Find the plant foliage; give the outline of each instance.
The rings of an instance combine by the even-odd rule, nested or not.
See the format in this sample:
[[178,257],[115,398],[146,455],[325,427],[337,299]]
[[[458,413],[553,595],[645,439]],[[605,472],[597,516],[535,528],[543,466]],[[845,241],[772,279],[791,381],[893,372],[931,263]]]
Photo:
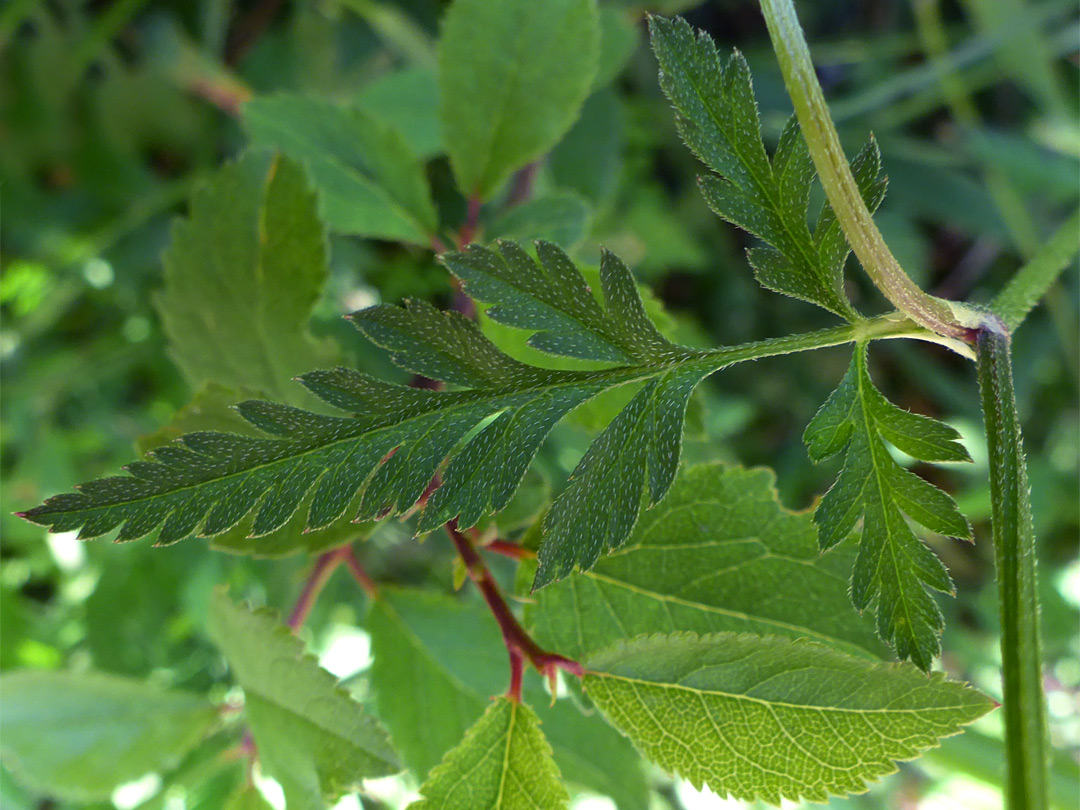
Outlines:
[[923,462],[971,461],[956,430],[932,419],[905,411],[888,402],[874,386],[868,373],[866,345],[858,345],[845,378],[808,425],[804,437],[810,455],[816,462],[843,453],[843,470],[814,513],[821,549],[827,550],[846,538],[862,517],[859,555],[852,573],[852,601],[859,610],[876,605],[878,633],[895,648],[901,659],[910,659],[927,671],[940,648],[939,637],[944,618],[926,587],[952,593],[952,583],[940,559],[913,533],[904,516],[933,531],[952,537],[971,538],[971,528],[947,494],[901,466],[890,453],[886,443]]
[[[21,45],[0,86],[34,84],[41,64],[62,67],[61,88],[8,106],[25,160],[0,149],[16,251],[35,246],[3,269],[4,363],[42,341],[79,342],[89,320],[112,318],[122,338],[54,358],[36,349],[32,386],[4,392],[5,496],[42,505],[17,514],[57,535],[11,520],[19,538],[0,578],[0,804],[20,807],[111,802],[146,787],[140,807],[321,810],[356,792],[367,800],[391,782],[413,793],[384,800],[397,810],[567,809],[584,793],[609,796],[619,810],[648,810],[681,779],[736,799],[777,804],[854,796],[987,713],[997,701],[934,668],[945,624],[938,594],[954,594],[949,564],[970,549],[923,535],[973,540],[982,503],[971,486],[953,501],[954,476],[922,465],[972,461],[956,428],[892,404],[870,379],[869,344],[884,337],[930,340],[978,358],[988,427],[995,560],[1001,569],[1007,742],[982,734],[929,754],[945,767],[992,779],[1006,753],[1016,807],[1070,782],[1075,762],[1044,778],[1039,650],[1038,612],[1031,497],[1052,501],[1053,465],[1024,465],[1008,336],[1075,254],[1075,214],[985,310],[928,296],[898,268],[865,267],[898,311],[870,317],[864,287],[845,277],[851,235],[862,259],[886,190],[883,163],[897,173],[881,224],[907,265],[934,266],[919,250],[929,218],[954,224],[975,247],[1001,243],[1002,221],[935,151],[919,170],[889,116],[920,116],[929,74],[924,66],[847,100],[848,132],[860,131],[859,104],[882,113],[878,131],[849,162],[835,137],[825,161],[821,132],[834,134],[814,78],[807,51],[801,88],[791,82],[793,45],[804,44],[788,0],[762,3],[797,117],[787,118],[753,52],[723,55],[709,35],[630,3],[593,0],[455,0],[445,4],[366,2],[298,6],[274,19],[207,11],[198,43],[171,22],[133,26],[122,53],[110,40],[141,14],[139,2],[95,12],[22,2],[0,16],[0,39]],[[742,362],[852,343],[851,365],[802,434],[810,460],[840,467],[830,489],[791,440],[833,383],[788,361],[780,375],[749,368],[724,373],[724,389],[701,382]],[[1003,172],[984,179],[1019,245],[1038,237]],[[1050,207],[1077,197],[1058,161],[1027,180]],[[880,280],[891,272],[954,320],[946,330]],[[761,286],[821,309],[776,297],[763,317],[744,304],[758,289],[733,271],[745,256]],[[1052,74],[1008,59],[1017,86],[1054,97]],[[76,228],[42,236],[37,222],[83,206],[94,211]],[[963,415],[950,372],[928,374],[928,389]],[[138,458],[113,477],[92,478],[122,463],[115,437],[138,434]],[[961,678],[995,670],[979,649],[972,662],[944,661]],[[166,550],[76,543],[111,534],[118,542],[150,537]],[[656,127],[656,66],[676,127]],[[118,407],[146,389],[158,398],[133,417]],[[708,169],[695,185],[681,176],[695,161],[678,140]],[[193,103],[227,111],[191,125]],[[777,474],[729,458],[775,458]],[[981,134],[963,164],[997,148]],[[158,61],[135,69],[145,37]],[[145,320],[117,303],[146,299]],[[938,10],[919,5],[920,37]],[[748,234],[734,240],[708,209]],[[225,144],[237,155],[210,172]],[[962,138],[979,124],[969,103]],[[56,121],[78,130],[53,141]],[[1047,144],[1060,136],[1035,120]]]

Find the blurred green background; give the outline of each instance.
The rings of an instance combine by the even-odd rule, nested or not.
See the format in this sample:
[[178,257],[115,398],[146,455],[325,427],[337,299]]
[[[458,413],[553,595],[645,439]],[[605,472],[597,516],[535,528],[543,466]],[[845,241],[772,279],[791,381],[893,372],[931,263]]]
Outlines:
[[[237,110],[250,97],[286,89],[352,103],[396,126],[423,159],[444,222],[464,218],[438,133],[434,47],[444,3],[433,0],[112,0],[8,0],[0,6],[0,109],[2,448],[0,503],[0,668],[93,668],[202,692],[224,682],[223,668],[203,629],[208,593],[224,581],[287,611],[310,563],[302,558],[263,560],[211,551],[199,540],[164,548],[53,536],[10,515],[132,460],[135,440],[164,426],[193,396],[171,359],[152,302],[171,225],[195,185],[246,145]],[[1079,29],[1074,2],[1007,0],[817,0],[798,4],[821,79],[849,152],[875,132],[891,187],[876,220],[903,266],[924,287],[944,297],[987,301],[1076,205],[1080,192],[1080,127],[1077,114]],[[575,126],[536,171],[535,186],[576,194],[580,231],[565,236],[587,260],[604,244],[622,257],[663,304],[684,341],[706,345],[734,343],[830,325],[828,314],[758,288],[743,255],[749,238],[713,217],[695,188],[696,160],[679,141],[644,34],[645,12],[677,12],[750,60],[768,141],[774,141],[790,110],[755,2],[602,1],[606,52],[601,75]],[[1074,789],[1080,741],[1078,278],[1073,266],[1019,331],[1013,346],[1039,545],[1051,731],[1059,756],[1054,772],[1060,796]],[[985,445],[973,369],[941,348],[897,343],[874,350],[875,377],[892,401],[959,427],[977,463],[933,472],[976,526],[976,544],[929,538],[957,581],[957,598],[940,600],[947,617],[944,668],[995,696],[1000,694]],[[805,424],[845,371],[848,351],[837,349],[735,367],[709,380],[693,409],[686,457],[773,466],[787,506],[804,508],[826,489],[835,470],[811,466],[800,439]],[[382,370],[386,363],[339,316],[371,302],[421,297],[445,306],[453,292],[429,250],[337,234],[331,238],[331,276],[311,330],[340,340],[351,363]],[[994,716],[846,807],[998,808]],[[357,595],[345,579],[332,581],[305,631],[312,646],[362,697],[366,664]],[[378,580],[448,588],[452,555],[441,543],[415,544],[403,525],[381,527],[365,549],[365,562]],[[561,482],[597,426],[579,419],[556,430],[542,458],[541,471]],[[736,807],[656,775],[656,808]],[[67,808],[25,789],[7,770],[0,770],[0,804],[5,808]],[[858,271],[850,273],[852,296],[865,312],[885,309]],[[396,782],[378,802],[350,797],[341,807],[393,807],[403,787]],[[114,797],[115,807],[136,807],[145,797],[135,790]],[[610,807],[600,800],[581,799],[580,809]]]

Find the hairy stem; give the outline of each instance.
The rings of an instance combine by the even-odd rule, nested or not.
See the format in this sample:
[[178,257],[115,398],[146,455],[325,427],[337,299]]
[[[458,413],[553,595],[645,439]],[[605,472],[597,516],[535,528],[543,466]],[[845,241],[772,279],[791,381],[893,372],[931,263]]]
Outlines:
[[924,292],[905,273],[885,243],[859,191],[826,104],[792,0],[761,0],[761,5],[789,95],[795,108],[799,123],[828,199],[853,250],[875,285],[890,302],[916,322],[937,334],[970,342],[979,323],[975,315],[961,322],[957,315],[957,306]]
[[1010,810],[1044,810],[1047,806],[1047,754],[1045,701],[1043,691],[1035,544],[1025,460],[1013,386],[1009,332],[1003,329],[981,331],[977,340],[978,373],[989,451],[993,540],[999,597],[1006,741],[1007,805]]
[[457,529],[456,522],[446,523],[446,529],[463,563],[470,578],[480,591],[499,626],[510,660],[511,680],[507,695],[510,699],[520,702],[523,671],[525,662],[532,664],[551,684],[554,695],[554,682],[558,669],[580,676],[584,673],[581,665],[572,659],[544,650],[532,639],[520,624],[505,601],[495,580],[469,538]]
[[1077,209],[1049,240],[1045,242],[1037,254],[1021,268],[991,304],[991,309],[1004,323],[1011,334],[1016,329],[1069,263],[1075,258],[1080,247],[1080,209]]

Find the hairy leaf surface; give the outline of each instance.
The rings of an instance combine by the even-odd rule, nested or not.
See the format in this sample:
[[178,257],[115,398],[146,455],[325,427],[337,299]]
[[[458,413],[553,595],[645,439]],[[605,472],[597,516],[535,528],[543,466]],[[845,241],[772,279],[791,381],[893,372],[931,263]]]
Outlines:
[[45,671],[7,672],[0,680],[0,760],[17,775],[54,797],[79,802],[107,800],[117,786],[139,778],[152,771],[172,767],[208,734],[217,719],[217,709],[202,696],[166,691],[142,681],[104,674]]
[[534,711],[526,705],[502,697],[495,700],[462,741],[429,776],[421,788],[423,799],[410,805],[411,810],[554,810],[566,807],[569,799]]
[[325,415],[269,402],[247,401],[235,406],[243,418],[271,438],[207,431],[188,434],[126,467],[128,475],[92,481],[21,515],[54,531],[79,530],[82,538],[97,537],[119,527],[118,540],[132,540],[156,531],[159,544],[192,536],[214,537],[250,518],[250,537],[270,535],[301,513],[305,530],[324,529],[342,518],[367,520],[412,509],[438,472],[442,483],[426,502],[418,531],[427,532],[456,517],[462,529],[508,505],[545,437],[568,412],[603,391],[636,382],[641,387],[593,443],[546,515],[535,588],[590,565],[629,537],[644,501],[654,504],[663,499],[677,471],[686,403],[695,385],[708,374],[736,362],[852,341],[858,336],[905,333],[905,323],[887,319],[792,336],[705,351],[684,348],[667,340],[649,319],[630,271],[610,253],[602,257],[598,298],[566,254],[550,243],[538,243],[539,264],[514,243],[500,243],[498,252],[478,247],[445,257],[446,264],[489,309],[489,318],[534,332],[530,345],[545,352],[600,361],[594,370],[539,369],[506,356],[465,317],[413,301],[402,307],[380,305],[352,314],[352,321],[402,368],[449,384],[437,391],[390,384],[346,368],[313,371],[298,377],[311,394],[348,415]]
[[[351,519],[359,503],[354,499],[354,508],[324,527],[312,529],[305,526],[306,515],[310,504],[310,492],[297,510],[284,524],[268,533],[259,535],[257,541],[253,543],[252,534],[256,514],[253,510],[231,528],[208,539],[212,549],[261,558],[276,558],[301,553],[318,553],[367,536],[380,524],[373,522],[358,522]],[[209,431],[225,432],[256,438],[262,435],[256,427],[243,418],[235,406],[250,399],[253,393],[249,390],[237,390],[210,383],[198,391],[192,401],[177,412],[167,425],[154,433],[140,438],[136,445],[144,457],[156,449],[187,434]]]
[[[316,202],[299,166],[287,159],[252,153],[218,173],[192,200],[190,218],[176,225],[166,259],[165,287],[156,302],[168,334],[170,352],[193,384],[201,384],[193,401],[176,413],[168,426],[138,441],[142,454],[184,434],[205,430],[259,437],[260,433],[231,407],[256,395],[270,395],[293,405],[310,407],[319,401],[291,381],[293,375],[333,361],[332,346],[312,340],[306,326],[327,278],[326,235],[317,215]],[[368,527],[351,524],[351,515],[316,530],[305,531],[304,516],[298,515],[251,543],[254,515],[250,515],[228,530],[213,536],[212,546],[234,552],[270,556],[324,550],[365,534]]]
[[401,769],[386,732],[309,654],[305,653],[302,642],[269,610],[250,610],[231,601],[223,590],[217,590],[211,599],[208,628],[212,638],[227,658],[234,677],[245,692],[245,710],[263,767],[281,783],[290,807],[320,808],[356,785],[364,778],[388,775]]
[[526,614],[540,644],[576,658],[644,633],[737,631],[811,638],[855,655],[874,657],[884,652],[869,623],[852,610],[845,586],[854,555],[848,547],[824,556],[819,553],[816,530],[809,513],[792,513],[778,503],[772,471],[708,464],[682,470],[664,501],[645,513],[628,542],[591,568],[537,593],[535,606]]
[[[761,284],[769,289],[816,304],[852,321],[859,318],[843,291],[843,267],[850,250],[832,210],[826,202],[811,233],[807,220],[810,192],[815,176],[812,160],[794,116],[787,122],[771,160],[765,149],[749,68],[742,54],[736,50],[724,65],[710,36],[693,30],[683,19],[650,18],[653,49],[660,64],[660,84],[676,109],[678,129],[689,148],[716,173],[699,180],[707,204],[722,218],[762,239],[768,246],[752,248],[747,254]],[[851,163],[860,191],[871,211],[876,209],[885,194],[885,180],[879,179],[880,155],[872,138]]]
[[886,400],[873,384],[868,373],[866,344],[859,344],[844,378],[807,427],[804,438],[810,455],[816,462],[843,453],[844,467],[814,513],[821,549],[828,550],[847,537],[862,517],[861,547],[851,575],[851,599],[859,611],[875,606],[878,631],[902,659],[910,659],[926,671],[939,650],[943,617],[927,587],[950,594],[953,590],[948,573],[936,555],[916,537],[904,516],[932,531],[959,538],[971,538],[971,529],[949,495],[896,463],[885,442],[921,461],[971,461],[956,430],[932,419],[904,411]]
[[540,3],[530,0],[454,0],[443,20],[438,50],[440,93],[440,113],[446,146],[459,187],[466,195],[489,199],[515,170],[534,160],[551,148],[570,127],[589,91],[596,70],[599,50],[599,24],[595,0],[550,0]]
[[[150,451],[148,459],[128,465],[129,475],[85,483],[77,493],[57,496],[25,516],[59,531],[81,528],[81,537],[96,537],[122,525],[118,540],[130,540],[157,530],[159,543],[173,542],[191,534],[215,537],[254,514],[249,534],[258,537],[275,532],[306,506],[305,529],[323,529],[346,515],[363,520],[410,509],[441,468],[442,485],[427,502],[419,527],[426,532],[456,516],[463,528],[508,504],[545,436],[570,410],[603,390],[641,380],[646,386],[603,434],[579,468],[575,481],[557,501],[562,518],[548,517],[551,535],[538,585],[577,565],[591,565],[602,551],[620,544],[633,526],[646,485],[654,502],[664,495],[677,467],[684,404],[694,384],[710,371],[756,352],[744,349],[708,353],[684,349],[665,340],[648,319],[630,272],[610,254],[602,266],[604,306],[592,295],[579,271],[555,245],[539,243],[543,269],[513,243],[502,243],[498,253],[480,248],[446,258],[450,268],[477,281],[472,268],[516,269],[528,283],[549,278],[559,287],[542,285],[499,296],[507,306],[497,314],[546,328],[534,343],[547,350],[622,359],[623,365],[589,372],[535,369],[505,356],[466,318],[414,301],[401,308],[382,304],[353,314],[354,323],[402,368],[452,384],[453,390],[432,391],[389,384],[345,368],[310,372],[299,377],[309,392],[350,416],[328,416],[268,402],[246,401],[236,407],[243,418],[273,439],[218,432],[197,432]],[[579,547],[574,527],[596,516],[613,514],[619,519]],[[611,458],[615,475],[604,467]]]
[[782,799],[824,801],[830,796],[862,792],[868,783],[896,770],[895,761],[912,758],[991,710],[993,701],[964,684],[946,681],[939,672],[928,678],[909,664],[869,663],[813,642],[746,634],[722,633],[702,636],[684,633],[638,637],[586,658],[586,692],[614,725],[627,734],[644,755],[669,771],[720,793],[751,801],[759,799],[778,805]]

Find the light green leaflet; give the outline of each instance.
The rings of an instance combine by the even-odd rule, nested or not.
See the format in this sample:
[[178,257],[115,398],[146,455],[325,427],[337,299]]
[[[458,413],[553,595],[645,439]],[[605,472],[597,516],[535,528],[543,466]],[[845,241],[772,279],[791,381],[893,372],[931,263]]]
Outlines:
[[311,312],[327,278],[325,230],[317,215],[314,196],[298,164],[268,154],[251,152],[224,168],[193,193],[189,216],[176,222],[164,260],[164,287],[154,300],[169,342],[170,354],[195,388],[208,382],[236,388],[244,388],[301,405],[300,390],[288,382],[293,376],[330,359],[329,348],[314,343],[307,330]]
[[613,724],[627,734],[643,754],[667,770],[724,795],[779,804],[781,799],[825,801],[828,796],[862,792],[868,783],[896,770],[895,760],[910,759],[989,711],[993,701],[964,684],[946,681],[939,672],[929,678],[908,664],[875,663],[850,657],[820,644],[771,636],[725,633],[702,636],[683,633],[639,637],[586,658],[585,692]]
[[328,225],[337,232],[404,241],[426,246],[439,226],[422,165],[395,127],[358,109],[302,96],[278,95],[251,100],[243,108],[244,123],[256,145],[277,149],[305,165],[320,194],[321,211]]
[[104,674],[43,671],[7,672],[0,680],[0,760],[29,784],[37,785],[50,796],[77,802],[107,800],[117,786],[151,772],[170,768],[205,737],[217,721],[217,709],[202,696],[166,691],[141,681]]
[[423,799],[410,805],[411,810],[561,810],[566,807],[569,796],[559,780],[559,772],[551,756],[551,750],[540,729],[537,715],[526,705],[502,697],[495,700],[462,741],[429,776],[421,788]]
[[897,655],[927,671],[940,648],[939,635],[944,624],[941,613],[927,588],[952,593],[952,583],[941,561],[914,534],[904,515],[930,530],[953,537],[970,538],[971,528],[947,494],[899,465],[887,449],[886,442],[921,461],[971,461],[955,429],[927,417],[909,413],[888,402],[873,385],[867,367],[867,346],[859,343],[845,378],[808,425],[804,438],[810,455],[816,462],[843,452],[845,466],[815,512],[821,549],[828,550],[852,533],[860,516],[863,521],[859,553],[851,576],[851,596],[856,609],[876,608],[878,634],[896,649]]
[[364,86],[355,98],[356,104],[371,115],[387,121],[398,130],[416,156],[425,160],[443,151],[442,137],[437,113],[438,103],[438,81],[434,70],[422,67],[412,67],[384,74]]
[[[752,248],[747,254],[761,284],[775,291],[811,302],[853,321],[859,318],[843,291],[843,267],[850,250],[830,206],[823,206],[812,234],[806,221],[809,197],[815,174],[808,150],[794,116],[787,122],[771,161],[765,150],[749,69],[743,56],[737,50],[724,66],[712,40],[702,32],[697,33],[682,19],[650,18],[652,46],[660,65],[660,84],[676,109],[678,129],[689,148],[716,173],[699,181],[707,202],[719,216],[762,239],[769,246]],[[880,156],[872,138],[851,164],[860,190],[870,209],[874,210],[885,195],[885,180],[879,180]]]
[[273,810],[273,806],[263,798],[254,785],[252,784],[243,786],[231,795],[223,810]]
[[251,610],[236,604],[219,588],[211,598],[208,627],[211,637],[227,658],[234,677],[245,692],[244,709],[263,767],[281,783],[290,807],[320,809],[365,778],[388,775],[401,769],[384,728],[359,705],[303,648],[303,644],[268,610]]
[[468,196],[489,199],[514,172],[552,148],[572,124],[591,87],[599,53],[599,24],[595,0],[498,0],[454,0],[443,19],[438,47],[440,110],[444,140],[460,190]]
[[[482,602],[465,600],[433,592],[381,586],[365,623],[371,636],[374,661],[370,673],[379,713],[405,763],[421,778],[440,762],[491,704],[491,696],[505,691],[507,684],[506,649],[494,620]],[[523,698],[535,708],[563,779],[570,784],[614,798],[620,810],[644,810],[648,791],[640,757],[626,739],[607,724],[596,712],[582,713],[575,700],[561,699],[552,704],[532,673],[526,673]],[[432,717],[440,717],[440,723],[430,723]]]
[[578,659],[613,643],[645,633],[683,631],[739,631],[812,638],[854,655],[873,658],[884,652],[871,624],[853,611],[844,586],[854,558],[851,543],[823,557],[818,549],[816,529],[810,514],[788,512],[778,503],[772,470],[734,468],[712,463],[682,470],[664,501],[644,514],[629,541],[590,568],[538,592],[526,616],[540,645]]

